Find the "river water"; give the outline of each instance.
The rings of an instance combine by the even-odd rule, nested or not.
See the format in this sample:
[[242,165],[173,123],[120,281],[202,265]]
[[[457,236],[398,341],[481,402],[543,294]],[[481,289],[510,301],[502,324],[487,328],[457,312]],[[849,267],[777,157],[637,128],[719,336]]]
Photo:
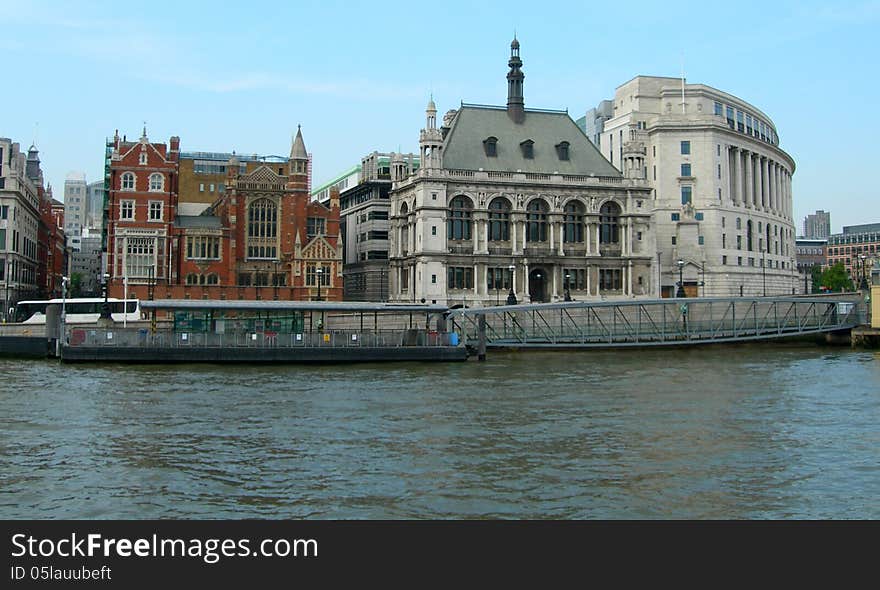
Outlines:
[[338,365],[334,366],[64,365],[48,361],[0,360],[0,518],[227,518],[456,519],[461,518],[646,519],[880,518],[880,354],[840,348],[768,344],[667,350],[507,353],[490,352],[486,363]]

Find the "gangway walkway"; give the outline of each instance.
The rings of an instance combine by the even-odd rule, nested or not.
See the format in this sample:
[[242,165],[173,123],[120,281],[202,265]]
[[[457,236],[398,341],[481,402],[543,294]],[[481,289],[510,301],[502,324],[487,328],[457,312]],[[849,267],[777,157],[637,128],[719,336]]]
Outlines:
[[550,303],[455,309],[449,312],[453,330],[460,332],[468,346],[480,347],[481,324],[484,324],[484,346],[491,348],[604,348],[608,347],[682,345],[760,340],[840,331],[852,328],[860,323],[858,297],[843,301],[819,297],[739,298],[692,298],[622,301]]

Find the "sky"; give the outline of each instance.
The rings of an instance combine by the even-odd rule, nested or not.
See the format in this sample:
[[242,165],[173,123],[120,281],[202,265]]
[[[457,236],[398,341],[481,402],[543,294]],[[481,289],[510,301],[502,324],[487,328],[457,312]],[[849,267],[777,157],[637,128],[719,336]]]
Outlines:
[[766,113],[775,123],[782,147],[797,162],[793,182],[795,222],[801,234],[804,216],[820,208],[830,212],[834,233],[844,225],[879,222],[878,181],[865,175],[879,165],[873,160],[880,129],[874,107],[880,94],[878,25],[880,0],[844,2],[611,2],[433,2],[387,3],[325,0],[266,3],[176,2],[49,2],[38,0],[0,0],[3,90],[0,94],[0,135],[27,146],[36,141],[46,178],[60,201],[68,172],[83,171],[91,182],[102,178],[104,143],[117,130],[131,138],[139,137],[145,122],[152,142],[180,136],[182,150],[288,155],[292,135],[300,124],[312,159],[315,187],[354,165],[372,150],[416,152],[426,104],[432,94],[440,115],[462,103],[505,104],[508,46],[515,32],[521,44],[526,108],[567,109],[575,120],[635,75],[681,76],[683,63],[687,82],[706,84],[737,96]]

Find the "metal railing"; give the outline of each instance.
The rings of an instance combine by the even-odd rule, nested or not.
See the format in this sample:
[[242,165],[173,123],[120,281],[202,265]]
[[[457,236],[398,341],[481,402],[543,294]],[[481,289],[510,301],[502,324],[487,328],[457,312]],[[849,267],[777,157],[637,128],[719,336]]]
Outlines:
[[854,327],[864,320],[863,313],[856,301],[847,302],[799,298],[685,298],[626,302],[581,302],[522,305],[463,309],[452,312],[452,329],[462,332],[465,343],[476,345],[480,343],[479,317],[485,316],[485,342],[487,347],[588,347],[673,345],[767,339],[837,331]]
[[287,333],[265,332],[234,332],[226,333],[161,330],[152,333],[149,329],[99,328],[68,328],[66,342],[67,347],[100,348],[249,348],[285,349],[296,348],[386,348],[409,347],[445,347],[457,345],[452,343],[455,338],[451,333],[418,329],[367,331],[337,330],[322,332]]

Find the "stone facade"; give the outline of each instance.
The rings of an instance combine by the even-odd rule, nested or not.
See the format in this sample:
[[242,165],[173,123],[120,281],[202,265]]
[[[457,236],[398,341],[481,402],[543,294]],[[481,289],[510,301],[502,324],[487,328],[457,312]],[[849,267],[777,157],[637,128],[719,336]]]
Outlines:
[[390,258],[390,290],[394,301],[420,301],[450,305],[485,306],[505,303],[511,295],[518,302],[537,302],[606,297],[654,296],[652,266],[655,250],[650,219],[651,190],[642,179],[625,178],[602,157],[567,112],[525,108],[519,44],[513,40],[509,65],[507,107],[462,104],[460,109],[448,112],[438,128],[433,99],[426,110],[426,125],[420,134],[420,169],[409,172],[401,157],[392,162]]
[[[657,259],[661,263],[660,291],[663,296],[674,296],[679,278],[678,260],[682,260],[684,289],[689,296],[781,295],[793,293],[799,285],[795,262],[795,228],[793,220],[791,177],[795,168],[794,160],[779,147],[779,139],[771,119],[753,106],[729,94],[701,84],[685,84],[683,79],[639,76],[617,88],[614,98],[614,117],[605,122],[601,140],[601,152],[619,169],[634,177],[642,178],[654,189],[653,218],[657,242]],[[639,149],[628,152],[635,144]]]

